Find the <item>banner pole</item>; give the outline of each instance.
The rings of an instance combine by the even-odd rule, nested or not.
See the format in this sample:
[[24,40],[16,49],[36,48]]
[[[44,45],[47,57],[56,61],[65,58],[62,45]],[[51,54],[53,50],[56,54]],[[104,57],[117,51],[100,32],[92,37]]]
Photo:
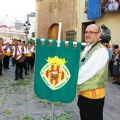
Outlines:
[[58,34],[58,38],[57,43],[58,41],[57,47],[60,47],[61,33],[62,25],[62,19],[60,19],[59,22],[59,27]]
[[[57,47],[60,47],[61,34],[62,24],[62,19],[60,19],[59,22],[59,27],[58,34]],[[54,120],[54,111],[55,105],[53,101],[52,106],[52,111],[51,120]]]
[[52,111],[51,120],[54,120],[54,109],[55,105],[53,101],[52,106]]

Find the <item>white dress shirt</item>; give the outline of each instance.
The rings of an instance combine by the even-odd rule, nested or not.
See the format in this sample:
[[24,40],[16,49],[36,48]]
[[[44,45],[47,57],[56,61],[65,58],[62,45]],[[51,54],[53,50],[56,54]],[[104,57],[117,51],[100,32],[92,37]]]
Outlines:
[[29,52],[32,53],[34,52],[34,48],[32,47],[28,48],[27,49],[28,54]]
[[119,5],[118,2],[117,2],[114,0],[112,4],[112,1],[108,6],[108,10],[111,11],[118,10]]
[[32,46],[31,49],[32,52],[35,52],[34,47],[36,46]]
[[[101,70],[103,69],[106,64],[109,58],[108,50],[105,48],[101,48],[97,50],[96,50],[91,57],[84,65],[79,68],[78,79],[78,83],[76,84],[81,84],[85,82],[95,75],[95,74]],[[84,51],[82,55],[82,58],[86,53],[91,47],[92,46],[86,46]]]
[[[3,46],[3,49],[5,52],[11,52],[10,46],[7,47],[7,46]],[[7,48],[7,49],[6,48]],[[6,49],[6,50],[5,49]]]
[[[17,50],[17,55],[22,54],[22,46],[16,46],[18,47]],[[23,54],[27,54],[27,51],[24,45],[24,50]],[[13,56],[15,56],[15,51],[16,47],[14,45]]]

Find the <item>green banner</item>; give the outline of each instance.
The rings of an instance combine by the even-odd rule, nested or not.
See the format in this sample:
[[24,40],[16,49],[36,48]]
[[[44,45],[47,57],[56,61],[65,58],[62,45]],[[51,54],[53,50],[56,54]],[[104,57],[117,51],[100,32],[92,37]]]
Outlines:
[[36,54],[35,65],[34,84],[34,89],[35,93],[38,98],[48,100],[52,102],[57,102],[68,103],[73,101],[76,95],[76,91],[77,81],[78,76],[79,64],[81,48],[81,43],[79,42],[78,41],[75,48],[72,46],[74,46],[73,42],[68,42],[68,47],[65,47],[65,41],[61,41],[60,43],[60,47],[57,47],[57,42],[56,40],[52,40],[52,44],[50,47],[48,39],[45,39],[44,44],[45,45],[41,44],[41,40],[42,39],[38,38],[36,40]]

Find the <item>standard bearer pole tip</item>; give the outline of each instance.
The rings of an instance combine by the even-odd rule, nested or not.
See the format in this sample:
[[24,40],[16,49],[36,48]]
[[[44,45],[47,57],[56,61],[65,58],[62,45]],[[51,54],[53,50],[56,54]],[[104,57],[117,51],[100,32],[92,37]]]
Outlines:
[[59,22],[62,22],[62,19],[60,19]]

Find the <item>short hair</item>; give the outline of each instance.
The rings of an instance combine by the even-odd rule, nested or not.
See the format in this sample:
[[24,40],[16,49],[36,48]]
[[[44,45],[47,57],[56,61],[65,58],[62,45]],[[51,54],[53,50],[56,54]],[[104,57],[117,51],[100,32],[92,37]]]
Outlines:
[[118,49],[119,47],[119,45],[114,45],[114,49]]
[[101,32],[101,30],[100,26],[96,25],[98,27],[98,31]]
[[21,42],[25,43],[25,41],[23,41]]
[[101,29],[99,25],[95,24],[92,25],[96,25],[98,29],[99,32],[101,32]]
[[106,39],[104,39],[100,40],[101,45],[102,44],[104,43],[108,43],[110,42]]
[[16,41],[21,42],[21,40],[19,39]]
[[2,40],[4,39],[0,37],[0,40]]
[[99,27],[97,24],[91,24],[87,26],[96,26],[98,28],[98,32],[102,32],[101,31],[100,25]]

